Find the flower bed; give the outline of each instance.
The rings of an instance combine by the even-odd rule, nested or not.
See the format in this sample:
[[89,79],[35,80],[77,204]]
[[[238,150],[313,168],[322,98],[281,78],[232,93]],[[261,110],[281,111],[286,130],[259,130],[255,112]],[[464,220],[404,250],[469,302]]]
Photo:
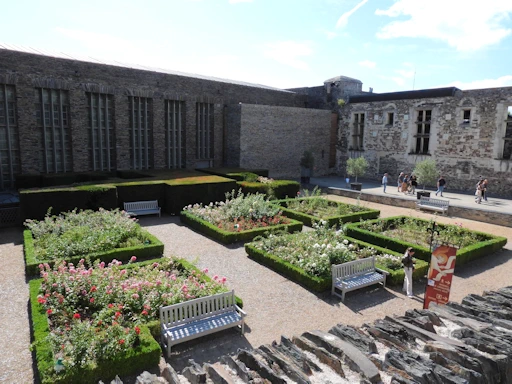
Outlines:
[[366,220],[378,218],[380,214],[379,210],[363,207],[356,205],[342,203],[328,200],[322,197],[315,196],[309,197],[279,200],[275,202],[280,205],[285,216],[301,221],[308,226],[312,226],[314,222],[321,221],[326,221],[329,226],[336,226],[348,222],[357,222],[361,220]]
[[[411,247],[415,248],[415,257],[430,262],[431,254],[428,243],[430,232],[426,229],[432,226],[432,222],[427,220],[402,216],[381,219],[373,220],[360,223],[347,224],[345,228],[346,234],[354,238],[398,252],[404,252],[406,248]],[[506,238],[463,228],[461,224],[453,225],[437,224],[438,233],[433,240],[461,246],[457,251],[457,266],[462,265],[474,259],[487,256],[501,249],[507,242]]]
[[78,212],[72,211],[56,216],[47,216],[43,221],[27,220],[24,224],[30,229],[24,230],[24,250],[27,275],[37,275],[39,263],[47,263],[52,266],[56,260],[61,259],[74,263],[87,256],[91,261],[98,260],[109,262],[114,259],[126,261],[134,255],[141,259],[163,255],[164,246],[158,239],[141,228],[126,212],[117,210],[111,211],[101,209],[96,212],[87,210]]
[[[225,278],[204,279],[200,271],[188,271],[180,261],[165,258],[124,266],[118,260],[108,264],[96,262],[94,267],[86,268],[82,260],[77,266],[63,262],[52,268],[48,265],[41,265],[42,279],[30,281],[32,316],[35,340],[34,345],[39,372],[43,383],[86,383],[112,379],[116,374],[128,375],[157,365],[161,354],[161,348],[151,335],[149,328],[159,337],[158,313],[160,306],[170,305],[191,299],[226,291]],[[62,358],[65,368],[64,372],[56,373],[53,368],[56,358]]]
[[223,243],[228,244],[240,241],[250,241],[255,237],[269,231],[283,230],[290,232],[302,230],[302,223],[283,216],[278,206],[272,204],[261,194],[250,194],[245,196],[242,192],[233,193],[226,193],[226,202],[218,202],[205,206],[201,204],[189,205],[181,212],[181,220],[192,228],[213,238]]
[[[251,243],[244,245],[249,257],[263,264],[312,290],[320,292],[330,289],[332,284],[331,269],[332,264],[339,264],[365,257],[376,256],[376,266],[389,272],[387,279],[387,284],[398,284],[403,282],[404,274],[401,262],[401,254],[384,249],[350,238],[344,237],[342,233],[321,225],[315,225],[315,231],[284,235],[271,235],[267,238],[256,239]],[[418,261],[414,274],[415,279],[426,274],[428,264],[422,261]]]

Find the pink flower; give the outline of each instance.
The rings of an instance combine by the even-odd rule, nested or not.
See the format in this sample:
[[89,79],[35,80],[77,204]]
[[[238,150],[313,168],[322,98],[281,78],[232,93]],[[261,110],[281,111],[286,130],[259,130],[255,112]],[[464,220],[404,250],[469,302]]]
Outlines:
[[99,265],[99,266],[102,270],[105,266],[105,262],[102,261]]
[[137,260],[136,256],[132,256],[130,259],[130,262],[135,262]]
[[216,275],[214,277],[213,275],[213,280],[217,281],[216,280],[220,277],[217,275]]
[[141,315],[146,316],[148,315],[148,312],[145,310],[144,309],[141,313]]
[[204,268],[206,269],[203,269],[203,273],[206,273],[204,274],[208,273],[209,269],[208,271],[208,268]]
[[46,311],[48,315],[52,314],[53,310],[52,312],[52,309],[49,309]]
[[90,298],[89,302],[90,300],[90,303],[94,303],[95,299],[94,298]]
[[140,327],[136,326],[134,329],[136,334],[139,335],[141,330],[140,331]]
[[132,296],[133,299],[138,299],[139,297],[140,296],[136,293],[135,292]]
[[120,339],[119,342],[120,345],[122,345],[126,342],[125,341],[124,339]]

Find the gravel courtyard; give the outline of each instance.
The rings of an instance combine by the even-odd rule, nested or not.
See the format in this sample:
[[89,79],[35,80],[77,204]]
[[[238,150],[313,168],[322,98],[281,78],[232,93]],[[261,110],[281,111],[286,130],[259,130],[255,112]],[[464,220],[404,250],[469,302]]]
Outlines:
[[[179,371],[191,357],[198,362],[213,362],[222,355],[236,352],[238,348],[256,347],[279,339],[281,335],[292,336],[313,329],[327,330],[338,323],[360,326],[390,314],[402,314],[406,309],[421,308],[425,282],[416,283],[414,289],[416,298],[407,298],[401,291],[400,287],[383,288],[379,286],[348,293],[345,302],[330,296],[330,292],[315,294],[290,281],[247,257],[242,244],[224,246],[189,229],[180,223],[179,217],[172,216],[142,217],[139,223],[165,243],[165,256],[175,255],[196,263],[200,268],[208,268],[211,275],[225,276],[228,284],[244,302],[244,310],[248,313],[245,337],[240,337],[238,332],[233,329],[176,346],[169,362]],[[0,298],[5,305],[0,313],[0,383],[31,383],[34,379],[31,354],[29,350],[30,334],[28,311],[28,285],[25,279],[21,228],[8,228],[0,231]],[[509,241],[504,250],[485,260],[478,260],[457,269],[453,281],[450,299],[458,302],[466,295],[499,288],[512,284],[512,229],[463,219],[437,216],[437,221],[444,223],[461,223],[464,227],[507,237]],[[431,218],[433,214],[363,201],[363,205],[381,210],[381,217],[404,215],[416,217]],[[355,203],[353,199],[336,196],[328,196],[334,200]]]

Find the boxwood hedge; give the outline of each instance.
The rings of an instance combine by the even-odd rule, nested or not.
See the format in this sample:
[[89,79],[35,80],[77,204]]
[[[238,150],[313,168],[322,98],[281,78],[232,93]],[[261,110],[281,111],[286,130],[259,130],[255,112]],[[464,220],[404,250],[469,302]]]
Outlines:
[[[162,256],[164,249],[164,244],[154,236],[148,232],[144,231],[146,237],[148,238],[150,243],[147,245],[123,248],[119,248],[104,252],[98,252],[85,255],[76,255],[65,260],[77,264],[80,259],[87,257],[92,261],[99,260],[107,263],[115,259],[122,261],[128,261],[133,255],[142,260]],[[46,263],[53,267],[55,260],[37,260],[35,256],[32,232],[28,229],[23,232],[24,240],[24,251],[26,267],[26,272],[27,276],[33,276],[39,274],[39,264]]]
[[[367,208],[363,211],[356,212],[351,214],[326,217],[319,217],[310,215],[287,208],[287,202],[299,200],[300,201],[311,198],[305,197],[307,198],[293,199],[286,199],[275,201],[275,203],[280,205],[285,216],[298,220],[305,224],[303,225],[312,226],[314,222],[322,220],[326,221],[329,226],[338,226],[342,223],[353,222],[358,222],[361,220],[368,220],[378,218],[380,214],[380,210]],[[334,205],[349,205],[333,201],[329,201],[329,204]]]
[[[431,252],[428,248],[422,247],[403,240],[392,238],[361,228],[362,223],[353,223],[345,225],[345,231],[346,235],[364,241],[368,243],[402,253],[409,247],[415,248],[415,257],[425,261],[430,262]],[[507,238],[476,231],[466,230],[480,236],[483,240],[457,250],[457,266],[461,266],[472,260],[483,257],[486,257],[502,248],[507,242]],[[368,221],[363,224],[366,225],[383,221],[388,225],[394,225],[405,220],[406,216],[398,216]],[[442,234],[443,229],[447,228],[450,225],[442,224],[437,224],[439,230]],[[422,221],[429,224],[429,220],[415,218],[415,220]]]
[[255,237],[271,231],[283,231],[292,232],[301,231],[303,226],[301,222],[291,219],[289,224],[284,224],[236,232],[232,232],[221,229],[214,225],[186,211],[182,211],[180,217],[181,221],[190,227],[224,244],[229,244],[237,242],[246,242],[250,241]]

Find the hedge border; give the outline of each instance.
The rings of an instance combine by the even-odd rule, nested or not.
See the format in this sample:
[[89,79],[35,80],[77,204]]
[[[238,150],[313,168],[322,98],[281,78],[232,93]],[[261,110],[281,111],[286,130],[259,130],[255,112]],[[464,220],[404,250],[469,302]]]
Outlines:
[[[114,249],[106,252],[99,252],[82,255],[77,255],[64,260],[76,264],[83,258],[90,257],[91,261],[100,260],[108,263],[114,259],[121,261],[127,261],[133,256],[142,259],[146,259],[163,255],[164,249],[164,244],[156,237],[145,230],[143,230],[144,235],[150,240],[150,245]],[[34,248],[32,232],[28,229],[23,231],[24,242],[25,268],[27,276],[34,276],[39,274],[39,264],[43,263],[47,263],[52,267],[56,260],[36,260],[34,252]]]
[[[31,315],[34,335],[36,361],[39,374],[42,383],[82,383],[97,382],[101,380],[112,380],[116,375],[127,376],[158,365],[162,351],[158,342],[160,338],[160,320],[155,320],[142,325],[140,334],[141,344],[136,348],[130,350],[127,358],[117,358],[101,364],[107,366],[99,369],[99,373],[95,373],[99,368],[80,371],[80,378],[70,376],[69,380],[58,380],[59,376],[53,375],[53,367],[54,363],[51,349],[48,343],[41,342],[49,333],[47,314],[37,301],[38,294],[42,279],[34,279],[29,282]],[[172,258],[184,271],[199,273],[203,281],[211,281],[211,278],[192,263],[182,258]],[[126,269],[148,265],[157,262],[161,262],[169,258],[163,257],[125,265]],[[243,308],[243,301],[240,297],[234,296],[238,307]],[[145,345],[148,350],[140,351]],[[67,379],[67,377],[62,376],[63,379]]]
[[[415,257],[430,263],[431,255],[431,251],[425,247],[421,247],[415,244],[387,237],[379,233],[376,233],[360,228],[361,223],[353,223],[345,225],[345,231],[346,235],[371,244],[392,250],[396,252],[404,252],[409,247],[415,248]],[[457,258],[456,265],[461,266],[472,260],[487,256],[501,249],[507,242],[507,238],[494,235],[482,232],[466,229],[469,232],[477,234],[488,239],[465,247],[457,250]],[[387,221],[404,220],[407,216],[395,216],[387,218],[373,220],[365,222],[365,224],[377,223],[379,221]],[[442,224],[438,223],[437,225],[442,228],[453,224]],[[418,218],[413,219],[425,222],[429,222],[429,220]]]
[[[321,218],[317,216],[310,215],[287,208],[285,205],[289,201],[313,199],[309,197],[305,198],[293,199],[285,199],[273,201],[273,203],[279,204],[285,216],[303,222],[303,224],[312,227],[314,222],[322,220],[326,221],[329,226],[338,226],[341,224],[349,222],[357,222],[361,220],[369,220],[377,218],[380,216],[380,210],[372,209],[368,208],[367,210],[351,214]],[[356,206],[353,204],[347,204],[329,200],[329,204]]]
[[[245,248],[248,257],[280,274],[301,285],[315,292],[323,292],[331,289],[332,285],[332,278],[322,278],[309,274],[301,268],[287,262],[275,255],[262,250],[257,249],[252,243],[246,243]],[[378,264],[375,266],[390,273],[386,279],[386,285],[398,285],[404,282],[405,274],[402,268],[395,271]],[[413,273],[413,280],[419,279],[426,275],[428,270],[428,263],[422,260],[417,260],[415,269]],[[344,236],[349,241],[365,247],[371,247],[382,253],[386,253],[401,257],[401,254],[352,238]]]
[[261,193],[270,196],[271,190],[275,196],[275,199],[283,199],[296,196],[300,189],[300,183],[296,181],[292,180],[275,180],[269,183],[254,182],[244,181],[237,181],[238,188],[240,188],[244,194],[254,193]]
[[223,230],[208,222],[186,211],[182,211],[180,215],[181,221],[193,229],[224,244],[230,244],[242,241],[247,242],[251,240],[256,236],[263,235],[267,232],[278,231],[284,230],[291,233],[292,232],[301,231],[303,226],[302,222],[291,219],[289,224],[283,224],[237,232],[232,232]]

